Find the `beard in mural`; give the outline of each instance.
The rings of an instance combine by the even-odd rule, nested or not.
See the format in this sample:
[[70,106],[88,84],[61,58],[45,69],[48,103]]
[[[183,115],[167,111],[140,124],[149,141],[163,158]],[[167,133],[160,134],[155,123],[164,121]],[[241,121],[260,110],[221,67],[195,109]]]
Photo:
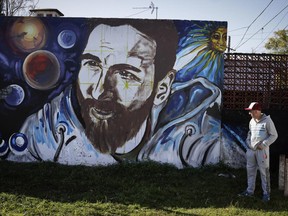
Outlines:
[[[153,104],[159,104],[166,100],[170,92],[170,87],[174,78],[174,71],[170,69],[164,78],[160,76],[155,76],[155,61],[157,46],[156,41],[144,33],[129,25],[112,26],[101,24],[94,28],[90,35],[85,49],[81,57],[81,68],[79,72],[78,81],[76,85],[76,90],[86,134],[94,147],[103,153],[115,153],[117,149],[125,145],[125,143],[138,135],[141,137],[144,135],[147,125],[147,121]],[[159,77],[161,77],[162,84],[158,85]],[[134,141],[138,144],[141,141]]]
[[[91,142],[93,146],[101,152],[105,153],[107,152],[114,153],[117,148],[121,147],[129,140],[136,136],[140,129],[143,123],[146,122],[153,104],[153,96],[149,97],[145,103],[140,107],[134,110],[130,110],[130,109],[117,102],[117,99],[107,101],[99,99],[100,100],[90,99],[84,99],[80,91],[79,85],[77,85],[77,93],[79,102],[81,105],[81,115],[83,119],[85,126],[85,132],[88,138]],[[135,104],[142,102],[136,101]]]

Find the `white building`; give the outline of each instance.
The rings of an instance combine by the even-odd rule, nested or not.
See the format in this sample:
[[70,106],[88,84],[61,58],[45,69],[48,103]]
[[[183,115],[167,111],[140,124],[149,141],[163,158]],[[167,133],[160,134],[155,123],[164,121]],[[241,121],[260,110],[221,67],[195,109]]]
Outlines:
[[29,11],[36,16],[41,17],[57,17],[64,16],[64,14],[57,9],[49,8],[45,8],[47,9],[33,9]]

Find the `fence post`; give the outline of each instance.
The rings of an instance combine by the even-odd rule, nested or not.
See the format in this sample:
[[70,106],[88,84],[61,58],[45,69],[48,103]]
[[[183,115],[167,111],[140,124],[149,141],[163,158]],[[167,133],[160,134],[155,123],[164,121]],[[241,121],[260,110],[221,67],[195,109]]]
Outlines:
[[284,188],[284,196],[287,197],[288,197],[288,157],[285,161],[285,170],[284,185],[285,183]]
[[279,171],[278,182],[279,190],[284,190],[285,174],[285,155],[283,154],[282,153],[279,157]]

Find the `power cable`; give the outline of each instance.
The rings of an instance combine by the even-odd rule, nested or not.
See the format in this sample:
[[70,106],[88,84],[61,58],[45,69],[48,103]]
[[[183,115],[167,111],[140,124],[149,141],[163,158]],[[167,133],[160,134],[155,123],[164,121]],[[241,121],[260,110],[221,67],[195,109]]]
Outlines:
[[241,27],[236,29],[230,30],[228,31],[231,32],[232,32],[240,30],[248,27],[248,26],[244,27]]
[[[236,37],[243,35],[241,34],[232,34],[229,36],[233,37],[238,36]],[[270,33],[270,31],[263,31],[262,33],[266,34]],[[250,34],[246,34],[246,36],[248,36],[252,35],[252,33]],[[258,39],[259,39],[259,38],[258,37]]]
[[249,29],[252,25],[264,12],[270,5],[274,0],[271,0],[270,2],[264,9],[252,22],[247,28],[245,32],[240,41],[236,46],[234,49],[240,48],[239,47],[238,48],[239,44],[241,44],[241,43],[246,35],[246,33],[247,33]]
[[270,20],[261,28],[250,37],[244,42],[237,47],[238,48],[242,46],[243,45],[253,37],[260,31],[264,29],[264,27],[265,27],[273,20],[283,11],[288,7],[288,3],[283,9]]
[[[261,44],[266,40],[271,33],[275,31],[275,30],[278,26],[283,20],[286,16],[288,14],[288,10],[286,13],[278,23],[270,32],[256,47],[254,50],[255,52]],[[288,25],[284,28],[285,31],[285,29]]]
[[149,8],[147,9],[146,9],[137,13],[124,17],[126,18],[131,17],[142,13],[147,11],[151,9]]

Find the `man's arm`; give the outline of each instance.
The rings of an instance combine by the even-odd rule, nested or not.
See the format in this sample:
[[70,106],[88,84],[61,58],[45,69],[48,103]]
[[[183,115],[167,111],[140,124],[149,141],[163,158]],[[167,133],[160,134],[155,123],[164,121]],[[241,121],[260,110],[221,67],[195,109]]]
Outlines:
[[246,142],[247,146],[251,148],[251,136],[250,123],[249,124],[249,130],[247,135]]
[[267,133],[270,135],[267,138],[262,141],[262,143],[265,147],[269,146],[274,142],[275,142],[278,137],[278,134],[275,126],[273,121],[272,120],[271,118],[267,123],[266,125]]

